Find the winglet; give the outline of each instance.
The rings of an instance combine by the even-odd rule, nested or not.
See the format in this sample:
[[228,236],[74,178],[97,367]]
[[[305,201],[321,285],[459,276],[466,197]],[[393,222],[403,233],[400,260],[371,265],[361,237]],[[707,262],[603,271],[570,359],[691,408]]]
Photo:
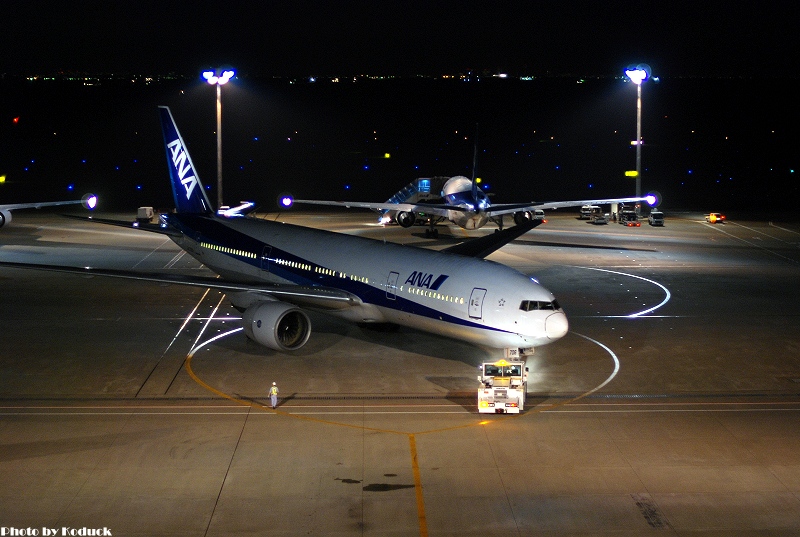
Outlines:
[[206,195],[197,173],[170,111],[168,107],[160,106],[159,111],[166,152],[167,161],[176,208],[179,213],[185,213],[206,214],[213,213],[212,207]]

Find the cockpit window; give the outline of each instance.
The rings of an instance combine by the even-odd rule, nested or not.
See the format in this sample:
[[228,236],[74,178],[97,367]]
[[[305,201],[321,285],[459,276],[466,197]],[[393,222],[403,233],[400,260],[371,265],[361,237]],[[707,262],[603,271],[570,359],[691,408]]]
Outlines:
[[551,302],[529,300],[521,301],[520,310],[525,311],[548,310],[554,311],[560,309],[559,303],[555,300]]

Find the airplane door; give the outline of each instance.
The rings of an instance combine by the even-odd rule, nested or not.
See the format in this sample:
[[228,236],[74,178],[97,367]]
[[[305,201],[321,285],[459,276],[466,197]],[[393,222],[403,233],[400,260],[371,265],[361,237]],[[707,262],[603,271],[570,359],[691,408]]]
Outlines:
[[392,300],[396,300],[397,282],[399,277],[399,273],[395,272],[390,272],[387,282],[386,293],[388,299]]
[[471,295],[469,302],[469,314],[470,318],[477,319],[482,319],[482,306],[485,295],[487,291],[486,289],[478,288],[474,288]]
[[261,258],[261,269],[265,271],[269,271],[269,258],[271,251],[271,246],[265,246],[262,253]]

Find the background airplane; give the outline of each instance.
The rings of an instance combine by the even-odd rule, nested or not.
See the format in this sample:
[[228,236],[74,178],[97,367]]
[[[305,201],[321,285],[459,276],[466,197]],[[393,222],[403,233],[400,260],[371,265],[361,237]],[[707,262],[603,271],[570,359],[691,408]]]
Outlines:
[[20,209],[37,208],[52,206],[83,204],[86,208],[91,210],[95,208],[97,203],[97,197],[91,194],[87,194],[80,200],[45,202],[40,202],[24,203],[0,205],[0,228],[8,224],[12,221],[11,211]]
[[386,216],[395,220],[401,227],[409,227],[421,219],[430,224],[425,236],[438,236],[435,224],[447,220],[466,230],[480,229],[491,219],[503,230],[503,215],[512,214],[515,225],[532,219],[535,210],[618,203],[633,203],[646,202],[650,205],[656,204],[656,197],[652,195],[644,197],[597,199],[551,202],[526,202],[506,204],[491,204],[488,195],[479,188],[476,180],[461,176],[456,176],[446,180],[441,189],[441,203],[431,203],[427,201],[433,196],[431,192],[431,181],[442,178],[424,178],[414,181],[387,201],[382,203],[317,200],[296,200],[289,196],[281,198],[280,203],[287,208],[296,203],[372,209],[385,212],[381,222],[386,223]]
[[[510,267],[483,259],[489,254],[538,225],[540,221],[532,221],[437,251],[243,216],[228,217],[213,210],[168,108],[159,108],[176,211],[162,216],[159,224],[140,224],[137,228],[168,235],[181,248],[221,277],[215,278],[134,271],[3,262],[0,266],[96,275],[207,287],[223,291],[242,314],[244,332],[249,338],[269,348],[283,352],[302,348],[311,335],[311,324],[305,309],[321,310],[358,323],[394,323],[492,348],[528,349],[555,341],[568,333],[567,318],[554,296],[534,279]],[[130,222],[92,219],[99,222],[130,227]]]

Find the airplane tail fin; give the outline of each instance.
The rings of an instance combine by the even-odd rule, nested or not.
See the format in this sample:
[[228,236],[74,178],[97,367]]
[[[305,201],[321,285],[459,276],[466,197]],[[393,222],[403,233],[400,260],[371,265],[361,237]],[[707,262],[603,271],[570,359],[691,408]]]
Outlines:
[[160,106],[159,111],[166,152],[168,166],[174,199],[178,213],[213,214],[213,209],[200,181],[185,145],[168,107]]

